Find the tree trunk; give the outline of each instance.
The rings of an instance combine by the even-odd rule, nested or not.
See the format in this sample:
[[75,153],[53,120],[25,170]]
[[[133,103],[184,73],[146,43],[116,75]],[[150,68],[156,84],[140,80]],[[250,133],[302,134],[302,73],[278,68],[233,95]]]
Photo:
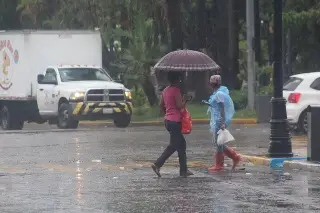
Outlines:
[[205,22],[206,14],[206,10],[205,6],[206,0],[198,0],[198,9],[197,13],[198,23],[198,35],[199,45],[200,49],[202,49],[206,48],[206,27]]
[[187,14],[188,14],[187,17],[185,17],[183,18],[187,20],[182,23],[183,33],[184,33],[183,37],[185,38],[185,47],[188,49],[194,50],[198,50],[199,49],[198,32],[197,19],[196,19],[192,16],[196,13],[195,12],[192,6],[192,2],[189,0],[184,0],[183,3],[183,7]]
[[171,37],[171,46],[172,50],[183,49],[183,35],[181,21],[181,1],[179,0],[167,0],[168,10],[168,17],[170,29]]
[[154,84],[153,86],[152,82],[150,78],[150,75],[148,75],[144,80],[142,83],[142,87],[144,91],[145,95],[146,94],[148,101],[150,105],[150,106],[154,106],[158,104],[158,100],[157,95],[155,91]]
[[232,79],[229,67],[230,64],[228,54],[229,45],[228,36],[228,15],[226,19],[226,14],[228,14],[228,1],[230,0],[225,0],[223,1],[215,1],[214,7],[217,7],[213,10],[217,13],[217,17],[215,20],[216,24],[214,25],[216,26],[214,30],[216,34],[216,40],[215,44],[217,48],[217,61],[221,68],[221,72],[223,84],[229,87],[233,85],[232,84],[231,78]]
[[[206,0],[198,0],[197,9],[197,21],[195,26],[196,30],[197,42],[197,47],[199,47],[195,50],[199,50],[205,53],[207,53],[206,48],[207,44],[206,43],[206,14],[206,8],[205,6]],[[188,78],[188,81],[192,84],[194,84],[195,92],[195,100],[198,101],[209,98],[208,97],[207,87],[208,77],[207,72],[203,72],[199,73],[193,73],[192,78]]]
[[102,66],[107,69],[110,69],[110,59],[109,61],[110,52],[109,52],[105,41],[103,37],[101,37],[102,43]]
[[169,44],[169,40],[168,35],[169,33],[167,29],[168,27],[168,22],[167,7],[167,3],[164,4],[166,5],[159,5],[158,4],[156,13],[157,15],[157,19],[159,30],[159,35],[161,36],[161,40],[162,44],[170,45]]
[[273,64],[274,59],[273,48],[273,31],[272,27],[274,26],[270,26],[270,22],[266,22],[267,28],[267,38],[268,48],[269,64]]
[[207,9],[207,23],[206,27],[207,29],[207,33],[206,37],[208,38],[207,41],[208,54],[220,65],[220,63],[218,60],[217,38],[217,31],[216,33],[217,26],[217,22],[216,20],[218,16],[217,13],[217,4],[216,0],[212,0],[212,3],[213,5],[211,9]]
[[154,12],[155,24],[153,36],[153,40],[155,44],[155,45],[159,45],[160,30],[161,20],[161,14],[160,7],[158,6],[156,6],[155,13]]
[[[121,18],[120,23],[122,31],[123,30],[128,30],[129,28],[129,22],[130,22],[127,9],[126,7],[122,7],[121,10]],[[121,47],[125,49],[129,47],[129,38],[124,36],[122,36],[121,39]]]
[[236,0],[228,0],[228,43],[229,43],[228,47],[229,68],[228,72],[230,75],[229,84],[228,86],[234,89],[240,89],[241,86],[240,81],[238,78],[239,70],[239,30],[238,11],[236,5]]

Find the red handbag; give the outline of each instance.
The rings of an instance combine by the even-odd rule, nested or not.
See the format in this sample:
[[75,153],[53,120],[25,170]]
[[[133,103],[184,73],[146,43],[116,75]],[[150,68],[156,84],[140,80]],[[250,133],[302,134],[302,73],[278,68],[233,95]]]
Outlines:
[[181,132],[183,134],[190,134],[192,130],[192,120],[191,115],[187,109],[185,107],[183,110],[182,108],[181,114],[182,118],[181,116],[181,125],[182,123]]

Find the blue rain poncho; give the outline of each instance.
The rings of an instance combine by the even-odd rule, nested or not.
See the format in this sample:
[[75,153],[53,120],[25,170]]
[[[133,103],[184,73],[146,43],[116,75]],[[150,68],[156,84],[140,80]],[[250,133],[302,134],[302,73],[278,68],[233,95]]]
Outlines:
[[224,106],[225,116],[225,122],[226,126],[230,125],[235,112],[234,105],[232,100],[229,94],[229,90],[224,86],[220,86],[220,88],[211,95],[208,101],[210,105],[208,109],[208,113],[210,113],[210,131],[213,132],[217,132],[220,128],[219,124],[220,126],[221,117],[219,108],[218,103],[222,102]]

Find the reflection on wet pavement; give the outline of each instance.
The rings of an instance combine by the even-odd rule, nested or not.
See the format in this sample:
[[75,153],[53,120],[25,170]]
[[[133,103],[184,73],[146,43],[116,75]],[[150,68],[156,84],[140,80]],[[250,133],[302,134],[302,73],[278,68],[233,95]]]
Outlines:
[[[158,179],[150,168],[150,164],[156,159],[167,144],[167,136],[162,127],[142,128],[131,128],[124,130],[110,128],[87,131],[65,132],[45,132],[34,134],[3,134],[0,146],[0,212],[87,212],[91,213],[110,212],[144,212],[148,213],[177,212],[189,213],[200,212],[217,212],[221,213],[236,212],[254,213],[259,212],[320,212],[320,174],[298,171],[275,171],[268,168],[245,165],[245,170],[230,171],[230,167],[218,174],[208,174],[206,167],[212,165],[212,146],[209,135],[205,126],[195,127],[193,134],[188,137],[188,153],[189,167],[195,172],[195,176],[188,178],[178,178],[178,163],[176,153],[161,170],[163,178]],[[246,150],[246,141],[253,140],[260,141],[256,148],[264,146],[263,141],[268,139],[261,138],[259,126],[247,128],[236,127],[240,133],[233,136],[245,140],[234,144],[240,150]]]

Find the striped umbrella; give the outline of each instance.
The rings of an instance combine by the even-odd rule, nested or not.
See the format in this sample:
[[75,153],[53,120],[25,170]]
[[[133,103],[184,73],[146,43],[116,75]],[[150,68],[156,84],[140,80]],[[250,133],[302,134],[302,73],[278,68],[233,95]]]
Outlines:
[[188,72],[193,71],[215,71],[220,69],[219,65],[210,58],[210,57],[203,53],[198,51],[188,50],[178,50],[169,53],[160,59],[154,67],[155,71],[184,71]]

